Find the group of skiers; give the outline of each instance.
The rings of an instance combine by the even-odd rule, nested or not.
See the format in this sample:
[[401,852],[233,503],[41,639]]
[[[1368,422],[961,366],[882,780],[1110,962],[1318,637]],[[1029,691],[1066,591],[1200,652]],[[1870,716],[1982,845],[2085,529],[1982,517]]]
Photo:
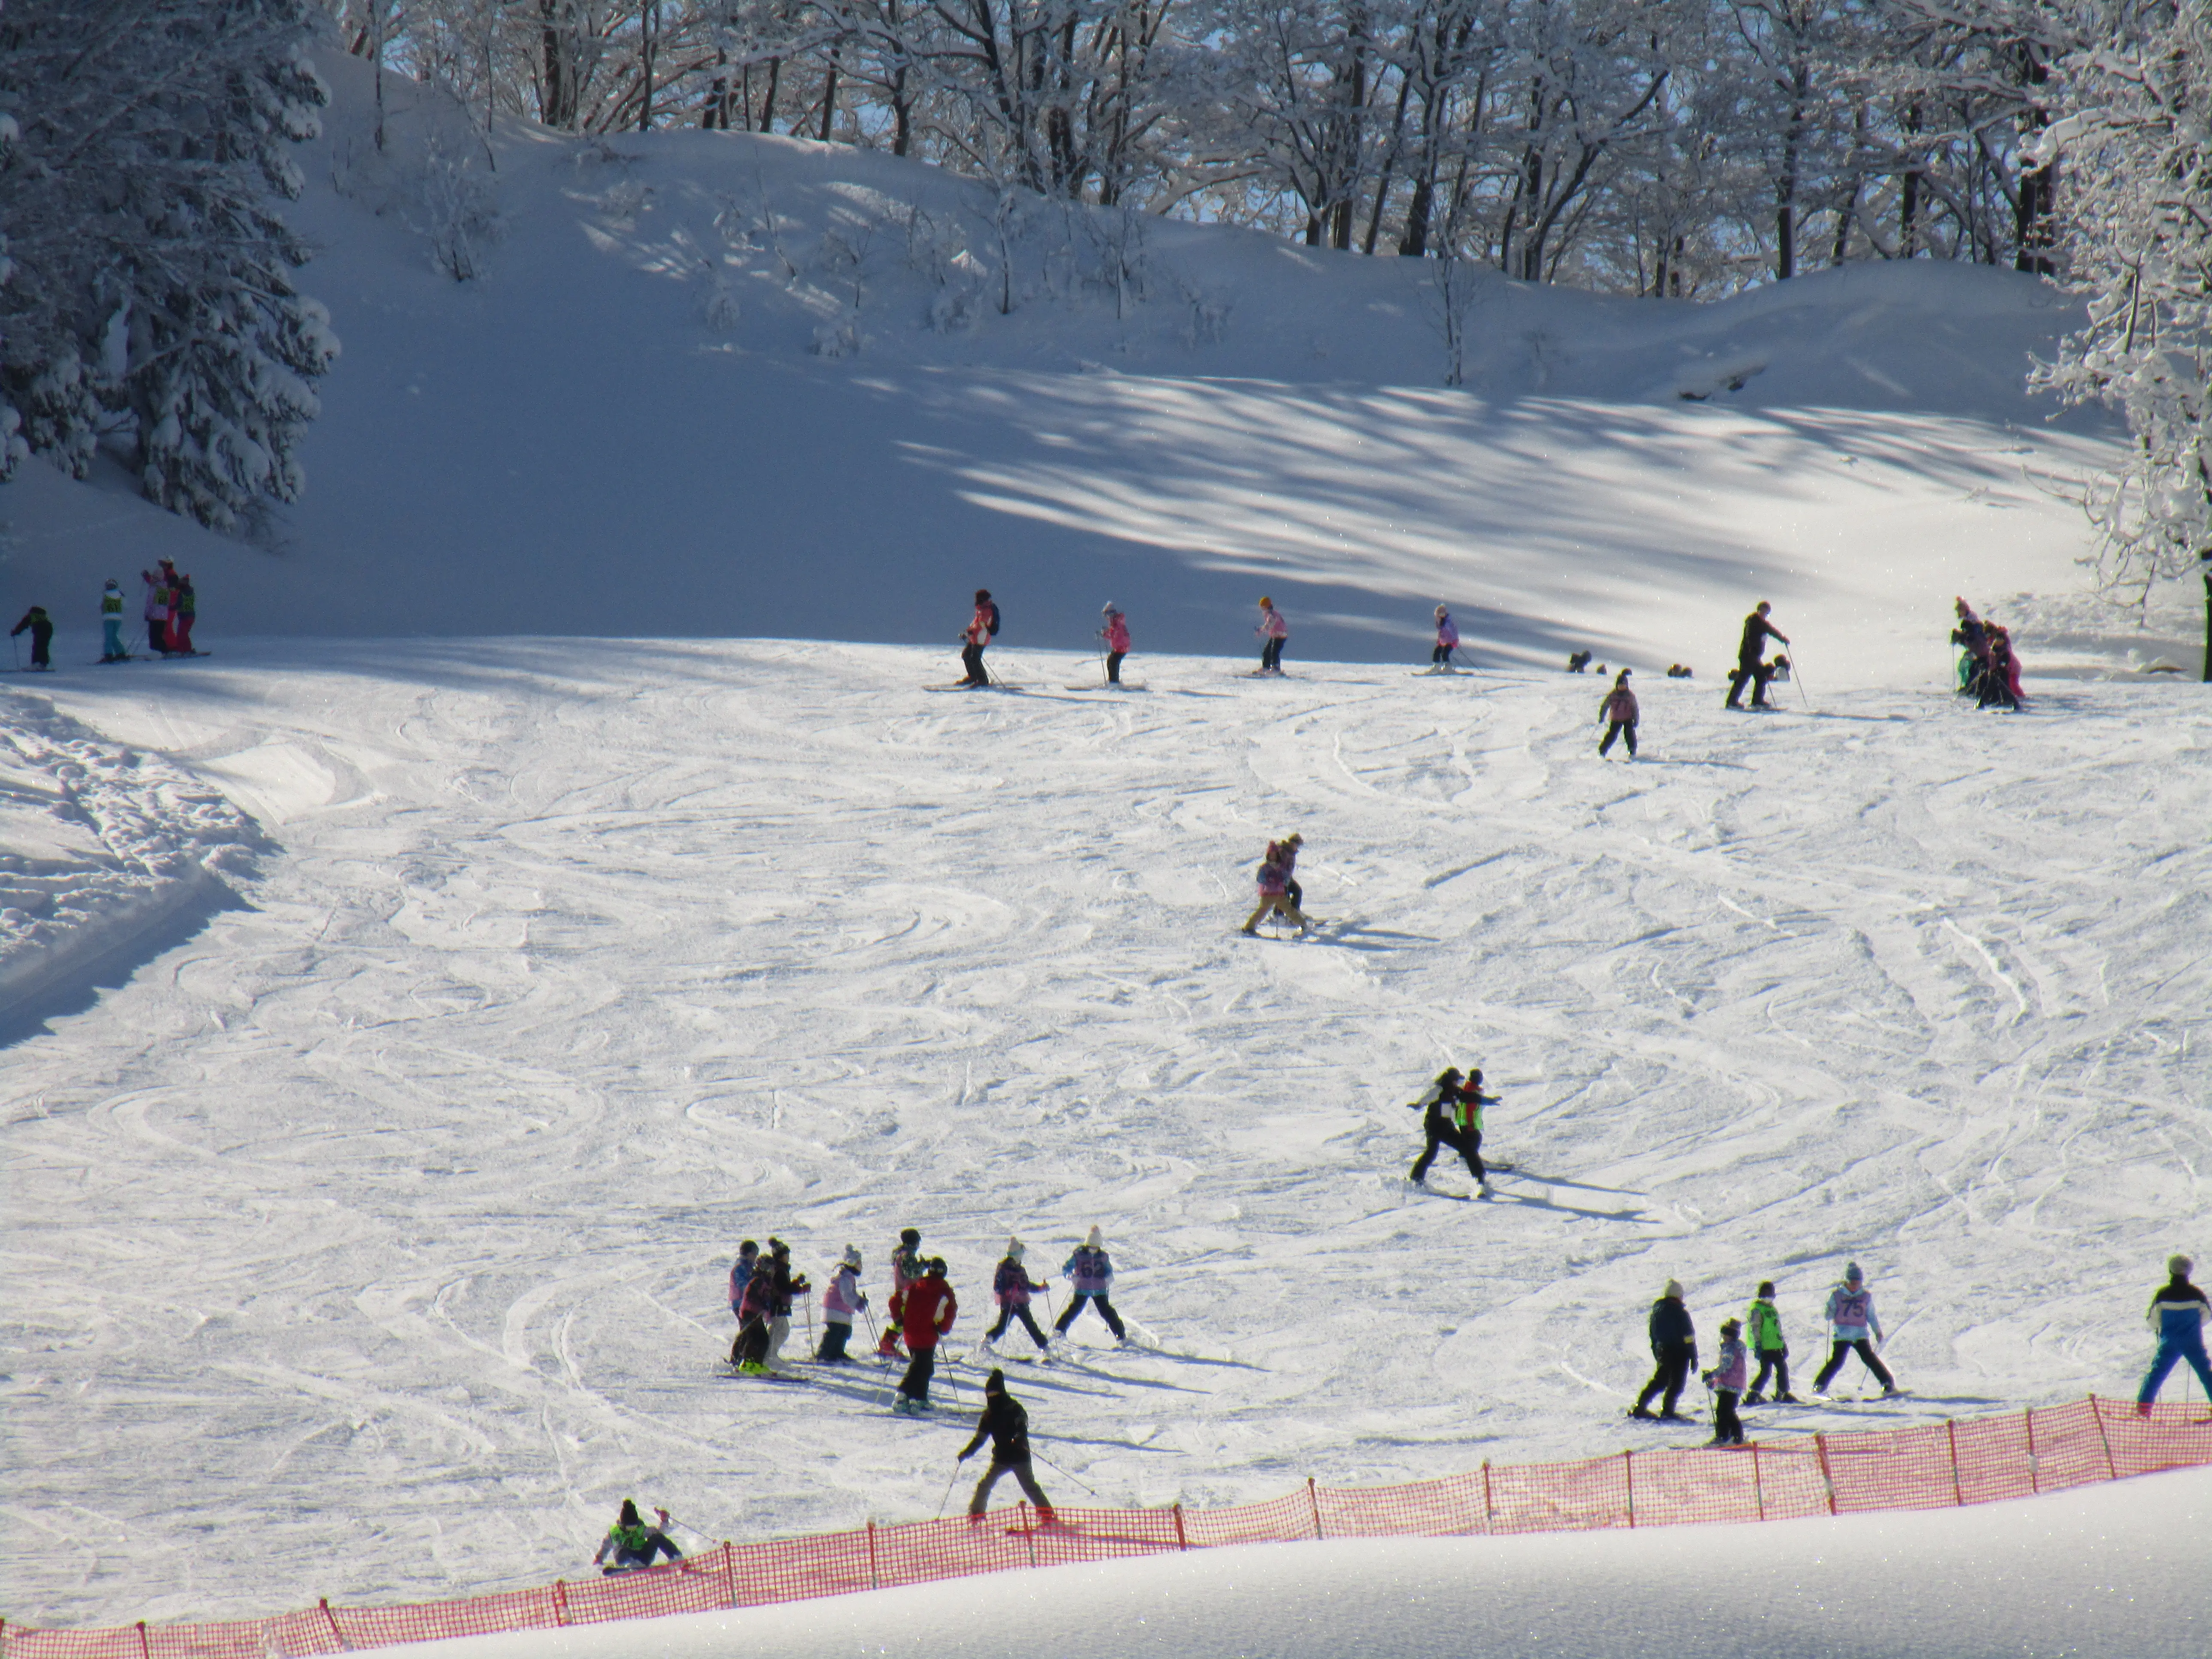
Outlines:
[[[191,640],[197,614],[197,595],[190,574],[179,574],[172,560],[159,560],[159,572],[142,569],[142,582],[146,589],[143,611],[148,653],[166,657],[200,655]],[[118,580],[110,577],[101,591],[99,612],[102,631],[101,664],[131,660],[131,642],[125,638],[125,597]],[[54,623],[44,607],[33,604],[10,632],[10,639],[28,632],[31,637],[33,669],[49,672]]]
[[1482,1197],[1491,1195],[1487,1171],[1480,1156],[1484,1107],[1496,1103],[1498,1097],[1482,1093],[1483,1073],[1479,1067],[1463,1077],[1456,1067],[1448,1067],[1434,1079],[1434,1095],[1411,1103],[1411,1109],[1424,1109],[1423,1129],[1426,1143],[1409,1172],[1408,1180],[1416,1186],[1425,1184],[1427,1175],[1440,1147],[1448,1146],[1462,1154]]
[[[893,1402],[894,1412],[908,1415],[927,1411],[937,1350],[957,1321],[959,1304],[944,1257],[922,1255],[920,1230],[903,1229],[891,1258],[889,1317],[877,1344],[878,1357],[893,1360],[903,1351],[908,1362]],[[729,1304],[739,1327],[729,1360],[741,1376],[775,1376],[794,1303],[811,1288],[806,1279],[792,1272],[788,1246],[771,1237],[765,1253],[751,1240],[744,1241],[729,1277]],[[1071,1290],[1067,1306],[1054,1324],[1054,1335],[1064,1335],[1087,1305],[1094,1305],[1117,1340],[1127,1342],[1126,1327],[1109,1298],[1115,1270],[1100,1230],[1094,1226],[1060,1269]],[[1026,1246],[1012,1237],[994,1275],[993,1294],[1000,1312],[981,1345],[987,1353],[1018,1320],[1042,1354],[1049,1357],[1051,1340],[1030,1311],[1033,1295],[1049,1292],[1047,1282],[1030,1279],[1025,1263]],[[854,1318],[869,1310],[869,1299],[858,1283],[863,1259],[858,1246],[847,1245],[823,1295],[823,1334],[812,1358],[823,1364],[849,1363]]]
[[[1775,1302],[1775,1285],[1771,1280],[1760,1282],[1744,1322],[1730,1317],[1720,1325],[1721,1345],[1716,1366],[1700,1375],[1714,1395],[1713,1445],[1741,1445],[1746,1442],[1737,1406],[1762,1404],[1770,1376],[1775,1380],[1777,1403],[1798,1403],[1790,1389],[1787,1346]],[[1685,1420],[1675,1407],[1698,1359],[1696,1334],[1679,1281],[1668,1279],[1648,1316],[1647,1335],[1656,1366],[1628,1414],[1643,1420]],[[1893,1376],[1875,1352],[1883,1334],[1861,1267],[1852,1261],[1829,1294],[1824,1314],[1832,1340],[1830,1355],[1814,1380],[1814,1394],[1822,1395],[1853,1352],[1881,1385],[1885,1399],[1899,1393]],[[1750,1377],[1749,1361],[1754,1353],[1759,1361],[1756,1378]],[[1741,1338],[1747,1321],[1752,1338],[1747,1345]],[[1662,1401],[1659,1413],[1649,1409],[1654,1398]]]
[[1975,696],[1978,708],[1997,707],[2017,712],[2025,700],[2021,683],[2021,670],[2008,630],[2002,625],[1978,617],[1963,596],[1954,599],[1957,623],[1949,637],[1952,643],[1961,647],[1957,688],[1960,695]]
[[1297,857],[1304,843],[1302,835],[1295,832],[1267,843],[1257,873],[1258,903],[1240,930],[1245,936],[1255,935],[1260,921],[1272,915],[1295,924],[1302,936],[1308,933],[1310,925],[1302,908],[1303,891],[1295,876]]

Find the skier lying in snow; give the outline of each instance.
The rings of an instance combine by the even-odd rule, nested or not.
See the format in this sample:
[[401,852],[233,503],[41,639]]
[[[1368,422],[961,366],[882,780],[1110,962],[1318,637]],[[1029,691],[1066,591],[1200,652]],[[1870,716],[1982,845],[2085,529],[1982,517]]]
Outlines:
[[[610,1575],[651,1567],[658,1553],[664,1552],[671,1562],[684,1559],[680,1551],[660,1528],[645,1527],[632,1499],[623,1499],[617,1520],[593,1558],[595,1565],[601,1565],[605,1574]],[[667,1524],[668,1516],[665,1510],[655,1511],[663,1528]]]

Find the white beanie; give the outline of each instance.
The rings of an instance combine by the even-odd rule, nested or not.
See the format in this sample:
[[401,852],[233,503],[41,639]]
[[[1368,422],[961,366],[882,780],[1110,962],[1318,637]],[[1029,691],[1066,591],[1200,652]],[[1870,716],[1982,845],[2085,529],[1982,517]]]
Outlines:
[[1679,1281],[1671,1279],[1666,1282],[1662,1296],[1666,1298],[1680,1299],[1683,1294],[1683,1288]]
[[1017,1237],[1009,1238],[1006,1254],[1008,1259],[1018,1263],[1024,1259],[1025,1248],[1021,1240]]
[[2167,1268],[2170,1275],[2176,1279],[2186,1279],[2193,1267],[2192,1260],[2185,1255],[2177,1255],[2168,1259]]
[[1092,1249],[1103,1249],[1103,1241],[1101,1228],[1095,1224],[1090,1231],[1087,1240],[1087,1247]]
[[862,1267],[862,1255],[858,1246],[848,1243],[845,1248],[842,1259],[842,1265],[857,1270]]

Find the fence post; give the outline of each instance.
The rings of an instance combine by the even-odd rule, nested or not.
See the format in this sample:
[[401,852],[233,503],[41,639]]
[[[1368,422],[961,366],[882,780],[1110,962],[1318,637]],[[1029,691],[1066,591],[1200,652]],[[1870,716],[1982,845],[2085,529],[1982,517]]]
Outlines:
[[2033,1415],[2032,1407],[2023,1411],[2027,1442],[2028,1470],[2030,1474],[2032,1492],[2039,1493],[2039,1482],[2038,1463],[2033,1435]]
[[1179,1550],[1187,1551],[1188,1547],[1185,1530],[1182,1505],[1178,1500],[1172,1507],[1176,1537]]
[[1482,1466],[1485,1503],[1485,1515],[1486,1530],[1494,1529],[1494,1507],[1492,1498],[1490,1460],[1486,1459]]
[[1826,1438],[1824,1434],[1817,1433],[1814,1437],[1820,1468],[1831,1515],[1838,1514],[1837,1499],[1826,1448]]
[[136,1626],[141,1654],[141,1659],[150,1659],[146,1623],[143,1620],[138,1620]]
[[337,1624],[326,1597],[319,1599],[319,1605],[321,1613],[340,1651],[349,1651],[348,1645]]
[[738,1606],[735,1577],[733,1546],[730,1540],[723,1540],[722,1550],[726,1586],[731,1608],[734,1611]]
[[1023,1498],[1018,1504],[1018,1512],[1022,1517],[1022,1530],[1029,1558],[1029,1564],[1033,1569],[1036,1565],[1036,1539],[1037,1524],[1031,1517],[1028,1499]]
[[2108,1480],[2118,1479],[2106,1431],[2102,1419],[2101,1405],[2094,1393],[2088,1400],[2098,1430],[2107,1468]]
[[556,1627],[565,1627],[568,1623],[565,1580],[556,1579],[554,1584],[552,1599]]
[[1759,1462],[1759,1445],[1754,1441],[1751,1446],[1751,1462],[1754,1489],[1754,1498],[1758,1517],[1762,1522],[1765,1518],[1763,1500],[1763,1488]]
[[1957,1455],[1954,1419],[1946,1419],[1947,1436],[1954,1482],[1954,1506],[1963,1506],[1962,1490]]
[[872,1589],[880,1588],[878,1553],[876,1524],[871,1516],[866,1525],[868,1555]]
[[1310,1476],[1308,1480],[1310,1504],[1311,1510],[1315,1537],[1317,1540],[1324,1537],[1318,1508],[1315,1479]]
[[1632,1530],[1636,1525],[1633,1502],[1633,1468],[1632,1450],[1623,1452],[1627,1517],[1627,1524]]

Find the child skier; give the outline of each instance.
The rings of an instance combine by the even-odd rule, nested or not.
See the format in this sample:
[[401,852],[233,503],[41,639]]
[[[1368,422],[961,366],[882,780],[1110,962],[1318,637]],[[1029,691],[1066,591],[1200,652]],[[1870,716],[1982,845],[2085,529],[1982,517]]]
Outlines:
[[772,1370],[781,1359],[782,1346],[788,1335],[794,1299],[811,1291],[811,1283],[802,1275],[793,1275],[788,1244],[773,1237],[769,1242],[772,1278],[772,1294],[768,1348],[764,1357],[766,1366]]
[[730,1273],[728,1285],[728,1301],[733,1316],[738,1316],[740,1306],[757,1262],[758,1247],[755,1241],[746,1240],[742,1243]]
[[1110,684],[1121,684],[1119,672],[1121,664],[1131,646],[1131,638],[1124,614],[1109,602],[1103,609],[1104,624],[1099,633],[1108,653],[1105,668],[1106,682]]
[[146,590],[143,615],[147,632],[149,650],[164,655],[168,652],[167,632],[169,598],[166,584],[158,580],[153,572],[142,568],[142,583]]
[[1288,893],[1289,874],[1279,862],[1272,858],[1263,862],[1257,875],[1259,903],[1240,931],[1246,935],[1255,935],[1260,921],[1271,914],[1295,923],[1302,937],[1308,932],[1308,921]]
[[994,1274],[994,1292],[1000,1310],[1000,1316],[984,1337],[985,1349],[1006,1332],[1011,1322],[1018,1317],[1041,1352],[1048,1351],[1048,1339],[1038,1327],[1029,1308],[1032,1293],[1047,1290],[1047,1284],[1030,1280],[1024,1262],[1025,1248],[1018,1237],[1009,1238],[1006,1253]]
[[188,573],[178,578],[173,590],[173,619],[169,629],[172,650],[179,654],[198,654],[191,641],[192,630],[196,619],[196,591]]
[[775,1277],[772,1256],[763,1253],[757,1257],[752,1274],[737,1306],[740,1328],[732,1346],[731,1362],[741,1375],[764,1376],[769,1371],[768,1359],[775,1298]]
[[2212,1364],[2208,1362],[2203,1328],[2212,1314],[2205,1292],[2189,1280],[2193,1264],[2189,1257],[2177,1255],[2168,1260],[2169,1282],[2154,1296],[2146,1318],[2159,1338],[2158,1351],[2138,1392],[2138,1414],[2148,1416],[2161,1383],[2178,1363],[2186,1360],[2204,1388],[2208,1401],[2212,1401]]
[[[604,1575],[611,1576],[652,1566],[658,1553],[665,1552],[671,1562],[682,1559],[681,1552],[660,1528],[645,1527],[632,1499],[624,1498],[617,1521],[594,1557],[594,1565],[602,1565]],[[667,1519],[665,1510],[658,1512],[664,1526]]]
[[983,687],[991,684],[982,662],[984,651],[1000,628],[1000,612],[988,589],[980,588],[975,592],[974,615],[960,637],[963,641],[962,658],[965,675],[959,684],[964,687]]
[[1883,1340],[1871,1292],[1865,1289],[1863,1273],[1856,1262],[1847,1263],[1844,1279],[1832,1287],[1826,1306],[1826,1316],[1832,1327],[1832,1354],[1816,1377],[1814,1387],[1816,1396],[1826,1393],[1831,1382],[1851,1352],[1856,1351],[1868,1370],[1881,1382],[1885,1399],[1899,1393],[1893,1376],[1877,1356],[1875,1345]]
[[1666,1420],[1680,1420],[1675,1404],[1697,1358],[1694,1327],[1682,1301],[1683,1291],[1678,1280],[1667,1281],[1661,1297],[1653,1304],[1648,1321],[1648,1338],[1655,1362],[1655,1371],[1639,1394],[1630,1416],[1651,1420],[1655,1415],[1648,1408],[1650,1399],[1663,1393],[1662,1409],[1656,1418]]
[[1273,607],[1271,598],[1263,596],[1259,602],[1261,616],[1255,631],[1263,640],[1263,648],[1258,673],[1279,675],[1281,653],[1289,632],[1286,619]]
[[899,1354],[900,1322],[903,1316],[903,1297],[908,1286],[926,1274],[926,1266],[918,1251],[921,1236],[918,1230],[910,1227],[901,1231],[898,1245],[890,1257],[893,1286],[888,1306],[889,1318],[879,1340],[878,1355],[895,1358]]
[[1072,1291],[1068,1305],[1054,1323],[1055,1334],[1065,1334],[1087,1303],[1093,1303],[1117,1340],[1126,1344],[1127,1340],[1124,1324],[1108,1298],[1115,1273],[1099,1227],[1091,1227],[1085,1243],[1076,1249],[1063,1265],[1062,1273],[1069,1281]]
[[1452,653],[1460,643],[1460,636],[1446,606],[1439,604],[1435,611],[1437,637],[1431,657],[1432,669],[1449,670]]
[[868,1306],[866,1296],[858,1286],[858,1276],[862,1266],[861,1252],[857,1246],[848,1244],[823,1297],[824,1332],[815,1358],[819,1363],[847,1363],[850,1358],[846,1348],[852,1332],[854,1313]]
[[1790,1392],[1787,1349],[1774,1300],[1775,1286],[1771,1281],[1761,1281],[1757,1288],[1757,1297],[1747,1310],[1752,1350],[1757,1354],[1760,1366],[1743,1403],[1753,1405],[1763,1404],[1763,1391],[1771,1373],[1776,1377],[1777,1389],[1774,1398],[1777,1403],[1796,1403],[1796,1397]]
[[1040,1524],[1050,1525],[1054,1519],[1054,1507],[1034,1478],[1025,1409],[1006,1392],[1003,1371],[994,1368],[984,1382],[985,1407],[972,1441],[956,1455],[956,1462],[963,1462],[988,1438],[992,1443],[992,1458],[975,1492],[968,1512],[972,1519],[987,1513],[990,1492],[1003,1474],[1012,1472],[1023,1492],[1037,1509]]
[[911,1360],[892,1405],[896,1413],[916,1414],[929,1409],[928,1386],[935,1368],[936,1350],[940,1340],[951,1329],[957,1314],[957,1297],[945,1279],[946,1265],[942,1258],[932,1258],[923,1277],[908,1285],[902,1297],[904,1334]]
[[1295,832],[1267,844],[1262,861],[1278,864],[1283,871],[1285,890],[1293,908],[1303,908],[1303,890],[1295,876],[1296,863],[1304,845],[1301,833]]
[[1632,760],[1637,753],[1637,729],[1640,712],[1635,696],[1627,684],[1632,672],[1626,667],[1618,673],[1613,686],[1601,703],[1598,719],[1610,723],[1597,748],[1601,757],[1606,757],[1617,737],[1624,740],[1628,757]]
[[11,639],[28,630],[32,638],[32,653],[31,666],[34,669],[51,670],[50,645],[54,629],[51,619],[43,607],[33,605],[10,632]]
[[1737,1410],[1737,1401],[1744,1388],[1748,1363],[1747,1349],[1740,1338],[1741,1322],[1731,1317],[1720,1326],[1721,1344],[1717,1367],[1703,1374],[1703,1380],[1715,1391],[1714,1445],[1742,1445],[1746,1436]]
[[128,653],[121,635],[125,605],[124,595],[118,581],[112,578],[107,580],[101,595],[100,613],[103,632],[103,662],[113,662],[125,659]]

